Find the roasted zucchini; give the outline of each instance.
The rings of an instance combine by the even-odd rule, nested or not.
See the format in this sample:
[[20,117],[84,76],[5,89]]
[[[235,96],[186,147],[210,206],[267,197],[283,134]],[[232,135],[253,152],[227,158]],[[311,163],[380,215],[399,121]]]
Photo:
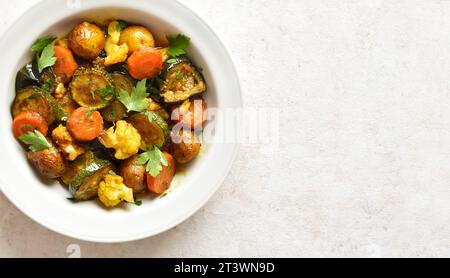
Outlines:
[[60,108],[58,104],[54,98],[47,92],[38,87],[33,86],[23,89],[17,93],[12,109],[12,114],[14,118],[19,114],[24,111],[33,111],[38,113],[45,118],[48,125],[51,125],[58,117],[60,112]]
[[[127,114],[127,109],[119,100],[115,100],[111,103],[112,104],[101,110],[101,113],[105,121],[113,122],[118,121],[124,118]],[[121,91],[125,91],[129,94],[131,94],[133,88],[133,84],[129,77],[119,72],[111,73],[111,78],[113,79],[113,83],[115,90],[115,94],[118,95]]]
[[177,103],[182,102],[186,100],[195,95],[201,94],[206,91],[206,84],[202,76],[193,65],[189,62],[185,60],[181,60],[180,62],[172,65],[167,69],[165,76],[165,80],[161,88],[161,93],[166,103]]
[[68,185],[71,193],[76,200],[83,201],[92,199],[97,197],[98,186],[106,174],[113,169],[111,162],[107,160],[101,159],[94,155],[94,153],[90,151],[79,157],[69,165],[69,169],[62,178],[63,182]]
[[141,144],[140,148],[146,151],[150,150],[154,146],[162,147],[166,144],[167,140],[170,136],[170,134],[167,123],[157,114],[153,112],[150,111],[136,114],[128,118],[128,122],[132,124],[139,132],[141,136]]
[[101,109],[108,106],[115,98],[114,93],[113,80],[107,72],[100,68],[95,67],[91,68],[79,68],[75,73],[70,85],[70,89],[73,100],[83,107],[94,109],[94,110]]

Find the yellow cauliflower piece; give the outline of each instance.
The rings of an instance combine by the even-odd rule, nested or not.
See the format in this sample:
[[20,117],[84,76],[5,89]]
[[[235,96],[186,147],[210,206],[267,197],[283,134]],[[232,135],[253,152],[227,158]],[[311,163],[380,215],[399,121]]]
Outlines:
[[127,187],[123,182],[123,178],[119,176],[109,174],[105,176],[104,181],[100,182],[98,191],[98,195],[101,202],[107,207],[114,207],[125,201],[130,203],[134,203],[133,190]]
[[109,24],[108,29],[108,37],[106,41],[105,47],[105,51],[107,55],[105,62],[105,66],[109,66],[115,64],[126,61],[129,49],[127,44],[118,45],[119,43],[121,33],[116,26],[120,23],[118,21],[114,21]]
[[60,125],[52,131],[52,138],[54,142],[58,145],[62,152],[65,156],[67,160],[72,161],[73,161],[79,156],[85,153],[85,149],[75,143],[72,137],[65,126],[61,125]]
[[111,148],[115,149],[115,158],[120,160],[124,160],[138,153],[140,145],[141,140],[141,136],[138,131],[130,124],[125,121],[121,120],[121,121],[116,122],[115,130],[113,126],[105,132],[100,138],[101,143],[107,148]]

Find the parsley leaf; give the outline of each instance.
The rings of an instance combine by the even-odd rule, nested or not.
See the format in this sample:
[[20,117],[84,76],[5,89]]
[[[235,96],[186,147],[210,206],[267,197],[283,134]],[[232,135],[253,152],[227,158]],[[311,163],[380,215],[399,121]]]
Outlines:
[[36,152],[41,150],[50,148],[52,147],[43,134],[37,130],[33,131],[35,132],[31,132],[31,131],[24,135],[19,138],[21,141],[28,145],[29,145],[29,147],[32,152]]
[[34,53],[35,52],[39,53],[43,51],[45,47],[52,43],[56,38],[56,37],[52,35],[49,35],[42,38],[37,39],[35,43],[32,45],[31,49]]
[[124,91],[121,91],[117,97],[122,104],[127,108],[127,112],[135,111],[136,112],[142,112],[146,110],[150,104],[150,100],[146,98],[150,95],[146,92],[148,87],[146,86],[147,80],[145,79],[138,82],[136,86],[133,89],[131,95]]
[[116,25],[116,30],[117,32],[121,32],[127,27],[127,23],[126,23],[122,21],[118,21],[118,23]]
[[175,58],[185,54],[190,42],[190,38],[184,35],[178,34],[180,35],[175,36],[171,35],[167,36],[167,39],[169,43],[169,54],[171,58]]
[[136,200],[134,204],[137,206],[141,206],[143,202],[141,201],[143,200]]
[[54,57],[54,53],[55,55],[54,48],[54,43],[51,43],[46,46],[43,50],[41,54],[42,55],[37,55],[37,59],[39,72],[40,73],[46,68],[54,65],[58,58]]
[[137,162],[137,164],[142,165],[143,165],[147,164],[146,169],[147,172],[153,177],[155,177],[159,175],[163,169],[163,166],[167,166],[170,164],[165,156],[157,146],[154,146],[152,150],[146,152],[139,155]]
[[49,78],[51,79],[47,79],[42,86],[42,90],[43,89],[48,92],[50,92],[50,91],[54,85],[54,83],[53,79]]

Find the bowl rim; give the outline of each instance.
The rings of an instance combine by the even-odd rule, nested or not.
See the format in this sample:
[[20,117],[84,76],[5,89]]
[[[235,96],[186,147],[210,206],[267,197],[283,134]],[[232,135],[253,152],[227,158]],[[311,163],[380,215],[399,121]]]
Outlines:
[[[50,230],[59,234],[72,238],[89,242],[108,243],[116,243],[129,242],[143,239],[157,235],[169,230],[185,221],[189,218],[205,205],[217,191],[229,173],[238,154],[240,147],[236,141],[233,145],[233,150],[230,154],[229,162],[222,172],[216,183],[210,186],[211,190],[206,196],[189,210],[178,215],[177,219],[172,221],[171,224],[155,228],[150,232],[114,238],[113,237],[103,238],[80,234],[57,227],[48,223],[43,215],[38,215],[20,202],[15,195],[11,193],[1,177],[0,178],[0,190],[12,204],[31,219]],[[217,45],[221,48],[219,50],[231,68],[233,77],[237,83],[236,91],[238,98],[234,100],[239,104],[234,108],[242,108],[243,104],[242,85],[233,59],[226,47],[212,28],[198,15],[185,5],[175,0],[163,0],[179,7],[178,8],[189,14],[189,19],[195,19],[200,22],[203,26],[215,40]],[[32,6],[6,27],[0,38],[0,47],[5,44],[6,38],[10,36],[15,26],[25,18],[34,13],[35,10],[56,0],[42,0]],[[96,0],[106,7],[111,7],[115,5],[108,3],[114,1],[100,1]],[[240,126],[236,128],[238,139],[241,132],[241,121],[239,120],[235,123]],[[150,13],[146,9],[143,13]],[[85,12],[90,10],[82,10]]]

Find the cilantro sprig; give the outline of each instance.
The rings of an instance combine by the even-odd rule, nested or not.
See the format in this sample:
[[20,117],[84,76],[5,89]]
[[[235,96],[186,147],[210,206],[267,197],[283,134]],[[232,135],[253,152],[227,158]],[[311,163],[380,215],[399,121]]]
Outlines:
[[33,131],[35,132],[28,132],[27,134],[23,135],[19,138],[22,142],[28,145],[30,150],[33,152],[35,152],[50,148],[52,147],[43,134],[37,130]]
[[92,97],[93,99],[96,98],[97,95],[99,95],[101,99],[106,100],[109,98],[107,97],[113,97],[114,95],[114,87],[110,85],[108,85],[104,87],[91,92]]
[[159,175],[163,169],[163,166],[167,166],[170,164],[165,156],[157,146],[154,146],[152,150],[146,152],[139,155],[137,162],[137,164],[141,165],[145,165],[146,163],[146,171],[153,177],[155,177]]
[[184,35],[180,34],[176,36],[172,35],[167,36],[167,39],[169,43],[169,48],[168,52],[170,57],[167,61],[168,64],[176,62],[176,58],[185,54],[186,54],[186,51],[189,46],[190,42],[190,38]]
[[121,91],[117,97],[120,102],[127,108],[127,112],[142,112],[146,110],[150,104],[150,100],[148,99],[149,95],[147,92],[147,79],[138,82],[136,86],[133,89],[131,95],[124,91]]

